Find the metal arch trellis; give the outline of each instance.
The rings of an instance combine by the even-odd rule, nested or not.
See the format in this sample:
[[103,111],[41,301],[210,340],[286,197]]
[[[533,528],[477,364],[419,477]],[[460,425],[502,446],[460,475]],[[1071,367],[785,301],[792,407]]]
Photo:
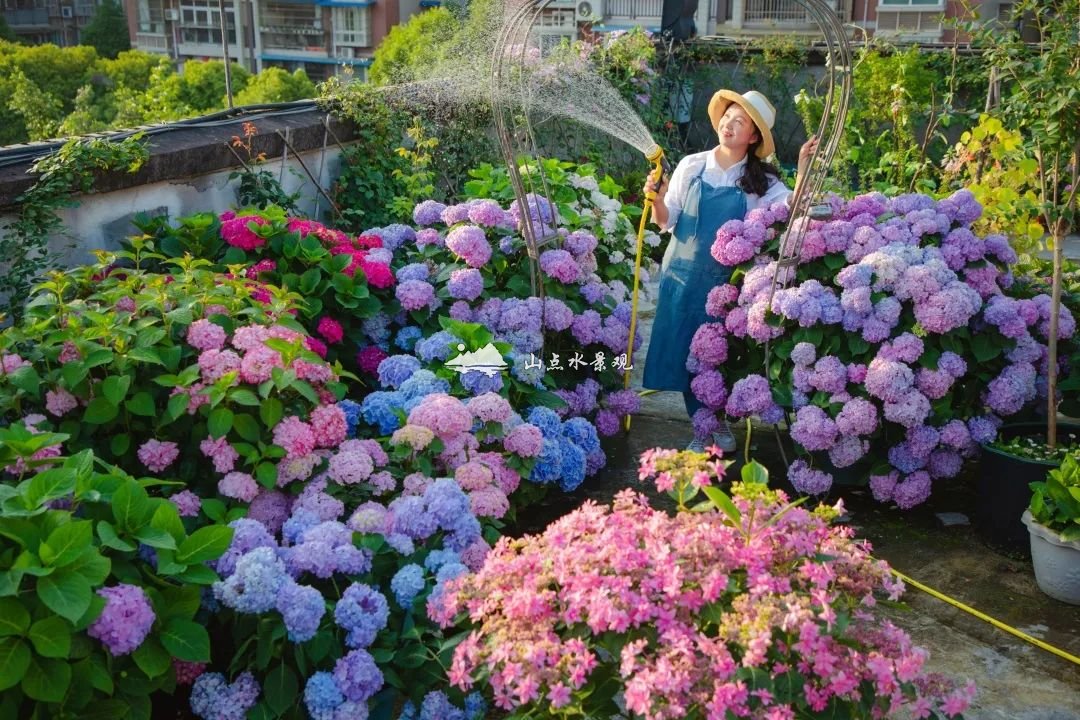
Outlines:
[[[529,116],[530,107],[527,84],[523,82],[516,88],[515,68],[523,68],[527,62],[528,40],[537,19],[552,0],[508,0],[504,6],[501,29],[494,43],[491,78],[491,101],[497,136],[522,220],[522,230],[529,258],[531,287],[534,295],[544,297],[537,267],[540,247],[554,237],[559,217],[550,196]],[[852,78],[852,55],[846,33],[834,8],[825,0],[797,0],[819,27],[825,42],[827,91],[817,133],[821,141],[811,158],[807,172],[791,201],[791,222],[782,236],[773,275],[769,307],[776,291],[783,288],[794,276],[803,240],[811,220],[830,218],[831,206],[817,202],[840,141],[850,101]],[[530,169],[523,177],[517,162],[522,155],[535,160],[535,170]],[[544,222],[539,206],[542,201],[553,210],[550,224]],[[538,222],[534,222],[528,196],[531,192],[537,205]],[[513,113],[512,93],[520,95],[520,112]],[[663,152],[650,156],[658,172]],[[515,136],[523,141],[525,148],[514,148]],[[634,339],[632,326],[628,347],[632,350]],[[637,268],[640,264],[641,247],[639,243]],[[635,270],[635,296],[638,283]]]

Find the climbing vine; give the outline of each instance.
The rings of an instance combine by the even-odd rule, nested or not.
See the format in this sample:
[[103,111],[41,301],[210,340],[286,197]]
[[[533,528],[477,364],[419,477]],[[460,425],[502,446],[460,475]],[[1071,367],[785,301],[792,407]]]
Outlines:
[[50,247],[49,239],[63,233],[63,223],[58,214],[60,209],[79,205],[73,196],[91,191],[96,173],[118,170],[135,173],[149,157],[140,133],[115,142],[99,138],[69,140],[56,152],[40,159],[31,167],[31,173],[39,175],[35,184],[16,199],[17,216],[0,234],[0,320],[17,319],[22,315],[21,299],[28,296],[30,288],[49,270],[56,266],[57,253]]

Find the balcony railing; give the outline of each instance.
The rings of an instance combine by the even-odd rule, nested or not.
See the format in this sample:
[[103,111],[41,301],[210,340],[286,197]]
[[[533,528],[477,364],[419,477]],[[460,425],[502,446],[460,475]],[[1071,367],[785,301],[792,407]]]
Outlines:
[[38,26],[47,26],[49,23],[49,14],[47,9],[43,8],[28,9],[4,10],[3,15],[9,26],[16,28]]
[[607,17],[632,19],[639,18],[660,18],[663,13],[663,0],[607,0],[604,10]]
[[140,33],[136,33],[135,44],[137,49],[150,52],[167,53],[169,49],[168,36],[151,33]]
[[[747,25],[764,25],[807,26],[817,24],[805,6],[795,0],[745,0],[743,19],[743,23]],[[842,20],[847,20],[847,8],[850,0],[831,0],[830,4]]]

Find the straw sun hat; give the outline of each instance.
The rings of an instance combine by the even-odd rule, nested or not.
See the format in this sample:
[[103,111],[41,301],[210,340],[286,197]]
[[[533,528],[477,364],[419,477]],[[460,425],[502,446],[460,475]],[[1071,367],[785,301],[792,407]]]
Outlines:
[[707,109],[714,130],[716,129],[722,116],[732,103],[737,103],[748,115],[754,121],[762,141],[755,154],[760,158],[764,159],[772,155],[775,149],[774,142],[771,131],[775,121],[776,112],[774,107],[760,92],[752,90],[740,95],[730,90],[723,89],[716,92],[711,99]]

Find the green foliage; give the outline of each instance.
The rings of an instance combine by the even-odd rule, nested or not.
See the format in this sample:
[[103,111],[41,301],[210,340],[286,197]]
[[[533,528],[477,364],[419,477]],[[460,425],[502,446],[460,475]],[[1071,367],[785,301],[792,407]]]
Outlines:
[[947,156],[942,175],[946,184],[969,189],[983,207],[983,215],[973,226],[980,232],[1005,234],[1010,238],[1012,247],[1020,254],[1033,254],[1043,249],[1045,230],[1041,222],[1037,191],[1038,162],[1020,132],[1005,127],[997,117],[983,114],[974,128],[962,134],[959,141]]
[[[210,661],[207,631],[192,621],[199,607],[200,584],[209,584],[218,577],[202,563],[218,558],[231,541],[232,528],[213,524],[190,533],[170,500],[148,495],[145,484],[97,459],[89,450],[67,457],[44,451],[58,448],[69,436],[39,431],[17,423],[0,430],[0,470],[15,477],[12,484],[0,484],[0,688],[5,694],[5,713],[19,717],[79,717],[93,710],[117,717],[150,718],[152,692],[173,692],[177,681],[171,658],[201,662]],[[97,590],[120,583],[142,587],[156,616],[151,630],[133,654],[114,656],[86,631],[107,606]],[[155,548],[157,564],[148,563],[139,555],[140,544]]]
[[234,136],[232,140],[232,148],[245,150],[247,157],[246,165],[240,170],[230,173],[229,180],[239,179],[237,190],[237,198],[240,206],[265,209],[271,206],[277,206],[290,211],[296,211],[296,202],[300,195],[299,191],[290,195],[286,193],[273,173],[261,167],[265,160],[264,154],[253,152],[253,139],[257,134],[255,123],[245,122],[243,126],[244,137]]
[[111,59],[117,57],[120,53],[131,49],[127,21],[122,5],[116,0],[102,0],[89,23],[81,32],[81,39],[83,44],[94,47],[100,56]]
[[0,41],[4,41],[13,43],[16,42],[17,37],[7,22],[6,18],[4,16],[0,16]]
[[1046,481],[1030,483],[1033,494],[1029,508],[1035,521],[1061,535],[1062,539],[1066,541],[1080,540],[1080,453],[1068,454],[1060,466],[1049,471]]
[[438,138],[428,137],[418,118],[406,131],[409,142],[407,146],[397,148],[395,152],[404,162],[404,169],[394,169],[393,176],[401,183],[402,193],[394,198],[391,204],[391,210],[401,221],[411,219],[413,209],[420,201],[433,197],[435,188],[433,181],[435,176],[432,166],[432,155],[439,144]]
[[391,107],[383,96],[369,85],[356,83],[344,84],[337,78],[331,78],[322,88],[321,103],[341,115],[355,119],[356,140],[345,147],[342,158],[343,164],[331,192],[342,212],[341,228],[358,233],[368,228],[385,226],[395,221],[396,216],[390,208],[392,200],[403,192],[403,185],[397,173],[407,168],[404,158],[386,150],[399,145],[407,127],[407,116]]
[[376,49],[368,76],[373,85],[387,85],[417,80],[418,70],[432,66],[448,56],[448,51],[461,27],[460,23],[447,8],[438,7],[412,16],[406,23],[394,26]]
[[268,67],[250,79],[245,87],[238,93],[234,92],[235,105],[250,105],[267,103],[288,102],[316,97],[316,89],[303,70],[299,69],[291,74],[282,68]]
[[3,229],[0,240],[0,296],[4,301],[4,313],[18,319],[22,313],[22,303],[31,287],[55,262],[54,251],[49,248],[49,239],[63,227],[56,213],[61,208],[74,206],[73,194],[86,192],[91,188],[95,171],[116,170],[137,171],[149,155],[138,134],[116,143],[101,139],[70,140],[55,153],[39,160],[31,170],[39,175],[37,182],[17,200],[19,211],[15,221]]
[[[182,73],[178,77],[176,96],[180,102],[196,111],[207,112],[224,107],[226,103],[225,67],[222,61],[188,61],[184,64]],[[234,97],[245,89],[252,76],[246,69],[236,63],[231,63],[231,80]]]

